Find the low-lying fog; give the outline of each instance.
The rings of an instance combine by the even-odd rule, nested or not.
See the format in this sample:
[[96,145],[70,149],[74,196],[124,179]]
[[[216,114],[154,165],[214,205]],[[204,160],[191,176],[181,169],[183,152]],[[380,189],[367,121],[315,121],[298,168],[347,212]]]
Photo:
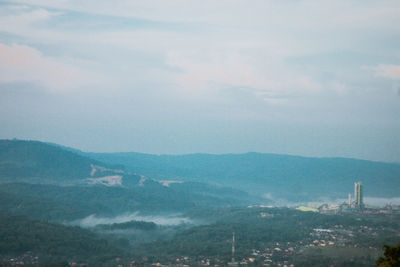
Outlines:
[[[122,214],[114,217],[104,217],[93,214],[87,217],[73,221],[67,224],[76,225],[85,228],[94,227],[101,224],[123,223],[131,221],[137,221],[152,222],[158,225],[165,226],[175,226],[185,224],[198,224],[191,219],[180,214],[160,215],[142,215],[138,212]],[[400,205],[400,197],[394,198],[387,198],[365,197],[364,202],[367,206],[376,207],[382,207],[388,204]],[[309,204],[311,202],[292,202],[282,199],[275,199],[272,206],[279,207],[292,207]],[[319,203],[320,204],[326,203],[327,204],[340,204],[347,201],[347,199],[341,198],[339,199],[319,199],[314,202],[315,204]]]
[[139,212],[135,212],[131,213],[127,213],[113,217],[98,217],[94,214],[84,218],[71,222],[71,225],[77,225],[81,227],[87,228],[94,227],[97,225],[104,224],[123,223],[131,221],[137,221],[152,222],[156,224],[166,226],[170,226],[184,224],[190,224],[194,223],[192,220],[186,217],[182,217],[180,214],[162,215],[140,215]]

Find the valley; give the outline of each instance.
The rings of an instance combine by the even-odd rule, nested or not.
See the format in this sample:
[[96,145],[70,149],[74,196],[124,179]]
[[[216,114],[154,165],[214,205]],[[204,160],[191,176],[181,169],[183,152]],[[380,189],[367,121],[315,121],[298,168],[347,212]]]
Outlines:
[[[383,244],[396,244],[400,239],[400,208],[394,204],[379,208],[367,205],[362,209],[332,210],[328,207],[316,212],[302,211],[301,205],[335,199],[351,190],[355,172],[364,177],[365,195],[377,197],[398,197],[394,189],[399,188],[400,165],[347,159],[318,159],[266,154],[160,156],[137,154],[102,154],[86,153],[36,141],[0,140],[0,204],[1,226],[0,262],[5,266],[47,266],[222,266],[231,262],[232,232],[236,234],[235,259],[240,266],[322,266],[328,263],[337,266],[371,266],[381,254]],[[298,203],[291,206],[278,204],[283,199],[288,203]],[[322,175],[324,183],[314,182]]]

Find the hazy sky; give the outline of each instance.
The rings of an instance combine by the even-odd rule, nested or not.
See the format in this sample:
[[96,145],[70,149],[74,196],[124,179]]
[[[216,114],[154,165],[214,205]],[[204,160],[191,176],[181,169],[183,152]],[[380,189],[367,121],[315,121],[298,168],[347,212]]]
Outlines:
[[252,151],[317,156],[338,156],[400,162],[400,1],[350,1],[292,1],[178,0],[109,1],[91,0],[22,0],[18,1],[0,1],[0,138],[32,139],[59,143],[88,151],[133,151],[153,153],[187,153],[198,152],[219,153]]

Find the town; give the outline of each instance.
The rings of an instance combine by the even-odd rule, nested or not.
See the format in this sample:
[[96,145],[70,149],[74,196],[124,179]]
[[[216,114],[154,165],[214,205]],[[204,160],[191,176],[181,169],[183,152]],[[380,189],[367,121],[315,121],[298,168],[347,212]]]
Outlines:
[[[356,182],[353,202],[350,195],[347,203],[335,204],[331,205],[310,203],[309,205],[289,208],[277,208],[260,205],[253,205],[246,208],[235,210],[233,224],[237,221],[244,222],[245,227],[241,226],[237,232],[232,234],[231,238],[221,242],[221,252],[214,255],[209,255],[198,253],[187,254],[177,251],[162,257],[155,255],[147,255],[145,251],[134,256],[122,255],[109,261],[106,266],[130,267],[137,266],[269,266],[293,267],[298,266],[307,266],[312,262],[316,263],[321,259],[332,261],[333,266],[344,259],[360,262],[366,265],[374,262],[381,253],[381,243],[389,241],[388,237],[400,238],[399,220],[400,216],[400,205],[388,205],[379,208],[366,205],[363,198],[363,186],[361,182]],[[41,266],[46,260],[30,251],[28,251],[18,256],[3,256],[0,260],[1,266]],[[254,243],[250,234],[252,232],[262,234],[264,227],[271,224],[271,230],[277,233],[273,236]],[[87,262],[73,260],[64,262],[61,266],[90,266]],[[284,233],[279,231],[298,233],[290,238],[279,238]],[[180,242],[172,239],[170,246]],[[201,240],[188,240],[193,243],[202,242]],[[287,228],[278,227],[287,222]],[[253,248],[244,244],[257,244]],[[221,214],[223,218],[229,216]],[[226,214],[232,214],[228,210]],[[224,223],[230,224],[230,220]],[[210,230],[214,229],[212,224]],[[250,220],[246,225],[246,220]]]

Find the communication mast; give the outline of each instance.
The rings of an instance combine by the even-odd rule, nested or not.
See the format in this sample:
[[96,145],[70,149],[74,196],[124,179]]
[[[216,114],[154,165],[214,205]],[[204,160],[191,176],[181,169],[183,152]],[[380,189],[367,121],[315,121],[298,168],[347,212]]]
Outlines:
[[234,256],[235,250],[235,234],[233,231],[232,242],[232,262],[235,262]]
[[227,263],[229,264],[227,265],[232,266],[239,266],[237,262],[235,260],[235,232],[233,232],[232,235],[232,261]]

